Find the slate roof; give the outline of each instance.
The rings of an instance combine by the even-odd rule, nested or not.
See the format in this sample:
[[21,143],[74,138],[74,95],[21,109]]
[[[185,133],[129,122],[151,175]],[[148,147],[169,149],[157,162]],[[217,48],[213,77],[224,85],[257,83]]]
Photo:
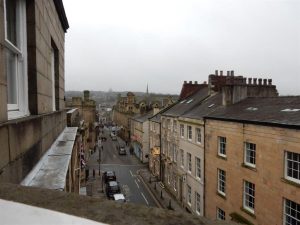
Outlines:
[[280,125],[281,126],[295,128],[300,129],[300,96],[287,96],[285,97],[268,97],[264,98],[260,97],[252,98],[248,98],[240,102],[230,106],[225,107],[223,106],[218,109],[206,117],[221,120],[225,120],[243,122],[255,123],[272,125],[276,126]]
[[180,116],[189,111],[199,104],[202,101],[206,98],[208,97],[208,89],[206,86],[198,91],[193,95],[186,98],[185,99],[178,102],[172,107],[168,110],[163,113],[162,114],[162,115],[167,116],[174,116],[172,117]]
[[153,115],[153,111],[152,110],[142,115],[138,115],[132,118],[132,120],[137,121],[142,123],[146,121]]
[[208,115],[213,112],[222,107],[222,95],[221,93],[217,93],[214,95],[210,96],[202,101],[200,104],[191,110],[182,115],[182,117],[186,118],[199,119],[203,119],[204,116]]

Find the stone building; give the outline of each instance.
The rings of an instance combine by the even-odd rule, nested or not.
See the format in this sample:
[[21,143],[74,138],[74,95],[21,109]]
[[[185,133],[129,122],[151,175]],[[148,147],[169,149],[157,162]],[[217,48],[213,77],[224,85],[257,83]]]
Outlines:
[[259,224],[263,225],[274,224],[300,224],[300,218],[300,139],[300,96],[296,97],[254,98],[246,99],[234,105],[229,106],[224,109],[220,109],[206,117],[205,130],[205,174],[206,178],[205,189],[205,216],[212,219],[218,218],[228,220],[232,218],[238,221],[242,221],[247,224]]
[[98,119],[96,117],[96,104],[94,100],[90,99],[90,92],[86,89],[83,94],[84,94],[84,97],[73,97],[71,102],[67,102],[67,107],[72,108],[78,109],[79,115],[81,119],[81,126],[80,124],[82,134],[84,137],[88,137],[83,139],[85,144],[84,143],[83,147],[85,154],[85,159],[88,160],[90,153],[90,151],[94,149],[96,143],[97,131],[97,124]]
[[266,80],[262,83],[262,79],[257,79],[252,84],[252,79],[247,80],[241,76],[234,76],[234,71],[228,71],[227,76],[223,76],[223,72],[219,75],[217,70],[216,73],[209,75],[208,84],[201,84],[189,82],[184,82],[179,102],[162,114],[162,152],[162,159],[161,163],[162,169],[162,175],[166,187],[187,210],[197,215],[203,216],[205,211],[204,208],[204,202],[206,198],[204,194],[205,180],[204,174],[205,150],[205,145],[206,137],[204,136],[205,124],[204,116],[208,115],[218,109],[238,102],[244,99],[255,96],[260,97],[277,96],[278,94],[275,86]]
[[[0,5],[0,102],[0,143],[1,147],[0,154],[0,181],[19,183],[23,180],[60,135],[66,131],[66,115],[64,99],[64,53],[65,33],[69,26],[61,0],[46,1],[28,0],[1,0]],[[72,146],[72,141],[68,144]]]

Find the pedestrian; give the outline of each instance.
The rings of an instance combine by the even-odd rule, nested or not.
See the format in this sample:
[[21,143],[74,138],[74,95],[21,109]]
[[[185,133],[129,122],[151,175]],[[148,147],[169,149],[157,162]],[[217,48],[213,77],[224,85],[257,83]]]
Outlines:
[[126,139],[126,147],[128,145],[128,141]]

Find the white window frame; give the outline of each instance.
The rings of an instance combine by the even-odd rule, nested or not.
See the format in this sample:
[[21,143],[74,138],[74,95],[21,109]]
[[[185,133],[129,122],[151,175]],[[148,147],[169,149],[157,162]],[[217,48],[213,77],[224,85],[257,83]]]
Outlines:
[[197,192],[195,192],[195,210],[198,215],[202,214],[201,213],[201,195]]
[[217,216],[217,220],[226,220],[226,215],[225,211],[220,208],[217,208],[217,213],[216,211],[217,215],[216,218]]
[[187,203],[190,207],[192,203],[192,190],[191,186],[187,185]]
[[[226,137],[219,136],[218,139],[218,155],[225,158],[227,157],[226,152]],[[225,155],[223,152],[220,151],[223,150],[225,151]],[[224,146],[224,150],[223,148]]]
[[202,140],[201,133],[201,128],[196,128],[196,132],[195,130],[196,134],[196,138],[195,136],[196,139],[196,143],[198,144],[201,144]]
[[225,171],[221,169],[217,169],[218,186],[217,189],[218,187],[218,193],[224,196],[226,195],[226,171]]
[[184,138],[184,124],[180,124],[180,134],[181,138]]
[[[244,145],[244,163],[248,166],[255,168],[256,166],[256,144],[248,142],[245,142]],[[252,163],[248,157],[248,154],[250,158],[251,152],[255,152],[251,154],[254,154],[254,157],[252,157],[254,161],[254,163]],[[250,147],[254,147],[254,149],[252,148]]]
[[[295,215],[300,215],[300,211],[297,211],[298,206],[300,209],[300,204],[297,203],[288,199],[284,199],[284,206],[283,210],[284,216],[283,221],[284,219],[284,225],[300,224],[300,218],[295,217],[290,213],[292,210],[295,211]],[[287,220],[287,218],[289,218],[296,222],[298,223],[289,223]],[[292,208],[292,204],[297,206],[295,207],[297,208]]]
[[16,33],[17,45],[20,47],[17,47],[7,39],[7,33],[6,7],[6,0],[4,0],[4,20],[5,18],[4,28],[5,38],[4,43],[6,50],[16,55],[16,76],[17,82],[16,86],[17,88],[16,92],[17,98],[17,104],[7,104],[8,114],[8,119],[14,119],[30,115],[29,114],[28,103],[28,89],[27,58],[27,46],[26,13],[26,0],[17,0],[16,3],[17,4],[16,15],[17,19],[16,24]]
[[192,159],[191,161],[192,156],[191,153],[187,152],[187,170],[190,174],[192,171]]
[[201,179],[201,159],[197,157],[195,157],[195,172],[196,178]]
[[[297,155],[298,160],[300,160],[300,154],[295,152],[287,151],[285,151],[285,179],[289,180],[296,183],[300,184],[300,161],[294,160],[295,159],[290,159],[288,158],[288,154],[292,154],[292,156]],[[288,174],[289,167],[289,162],[293,164],[295,163],[298,164],[298,170],[296,170],[296,172],[298,172],[299,179],[295,178],[296,177],[290,176]],[[290,169],[295,171],[293,168]]]
[[180,149],[181,159],[181,167],[184,168],[184,150],[182,149]]
[[192,126],[188,125],[187,128],[187,139],[190,141],[192,141]]
[[[250,212],[254,214],[255,207],[255,184],[248,181],[244,180],[244,184],[243,197],[243,208]],[[254,202],[252,202],[248,199],[251,198],[253,198]],[[253,205],[253,207],[250,206],[249,203],[252,203]],[[254,189],[249,186],[252,185],[254,186]],[[252,191],[254,194],[252,194],[248,191]]]

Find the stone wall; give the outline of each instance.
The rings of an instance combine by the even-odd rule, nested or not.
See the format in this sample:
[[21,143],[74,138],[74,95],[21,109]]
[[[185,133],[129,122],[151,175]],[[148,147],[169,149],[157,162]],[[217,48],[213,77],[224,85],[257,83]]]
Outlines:
[[65,111],[60,111],[40,116],[32,116],[7,122],[0,125],[0,144],[1,148],[0,155],[0,181],[19,183],[26,176],[39,160],[41,156],[45,153],[64,128],[66,125],[66,116]]
[[[300,139],[300,131],[277,127],[271,127],[222,121],[207,120],[205,127],[205,189],[205,215],[210,219],[216,219],[216,208],[218,207],[225,211],[227,220],[230,220],[230,213],[237,213],[253,224],[267,225],[272,224],[283,224],[283,203],[285,198],[300,203],[300,199],[299,184],[294,184],[284,179],[284,154],[285,150],[300,153],[299,141]],[[255,184],[255,205],[254,214],[249,212],[243,208],[243,181],[246,180]],[[247,167],[244,163],[244,142],[248,142],[256,144],[256,164],[255,168]],[[226,171],[226,196],[219,195],[217,192],[217,168]],[[218,136],[226,137],[226,159],[218,155]]]

